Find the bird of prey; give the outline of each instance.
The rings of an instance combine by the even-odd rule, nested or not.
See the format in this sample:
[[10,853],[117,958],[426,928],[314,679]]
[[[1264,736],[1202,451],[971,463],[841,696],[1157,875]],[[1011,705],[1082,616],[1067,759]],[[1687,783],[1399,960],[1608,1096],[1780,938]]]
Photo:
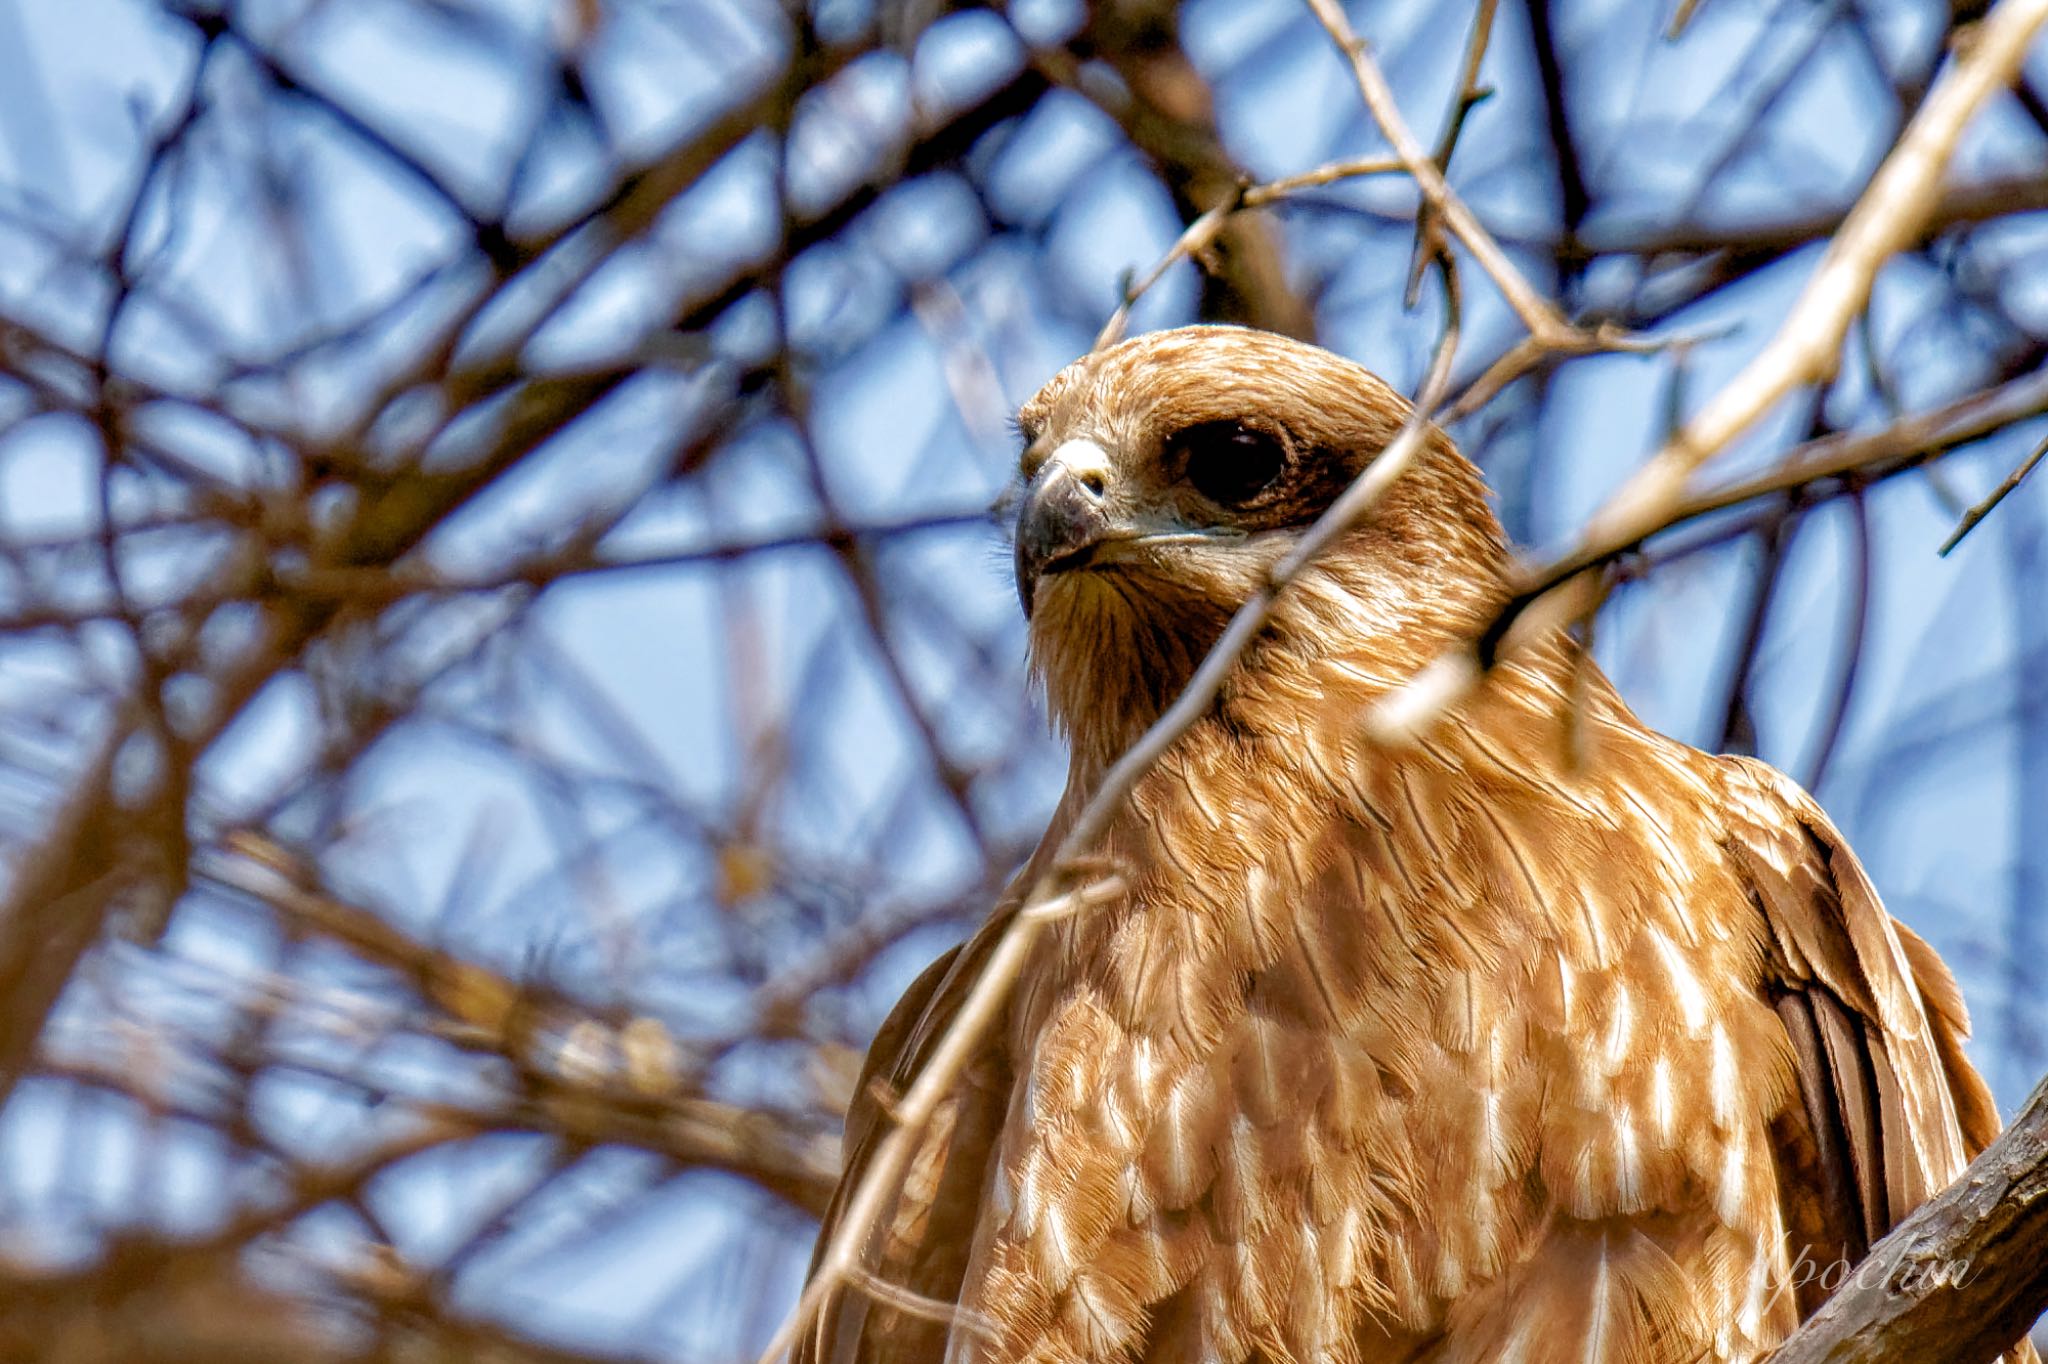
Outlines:
[[[1478,471],[1436,430],[1370,512],[1292,583],[1210,707],[1137,782],[1099,849],[1123,889],[1041,932],[997,1023],[924,1131],[900,1188],[865,1242],[864,1272],[833,1288],[796,1353],[807,1364],[883,1361],[1537,1362],[1648,1364],[1755,1359],[1769,1352],[1903,1213],[1949,1182],[1998,1129],[1993,1101],[1961,1052],[1967,1017],[1954,978],[1925,942],[1888,915],[1844,839],[1807,793],[1761,761],[1709,755],[1649,730],[1562,637],[1514,653],[1419,738],[1383,742],[1366,720],[1377,699],[1492,620],[1510,595],[1511,557]],[[1174,700],[1239,605],[1410,416],[1397,392],[1351,361],[1269,333],[1205,325],[1143,336],[1084,357],[1024,406],[1014,562],[1034,667],[1072,752],[1069,783],[1037,854],[979,934],[925,971],[880,1029],[848,1124],[846,1181],[826,1220],[827,1237],[888,1124],[886,1106],[926,1065],[995,940],[1106,770]]]

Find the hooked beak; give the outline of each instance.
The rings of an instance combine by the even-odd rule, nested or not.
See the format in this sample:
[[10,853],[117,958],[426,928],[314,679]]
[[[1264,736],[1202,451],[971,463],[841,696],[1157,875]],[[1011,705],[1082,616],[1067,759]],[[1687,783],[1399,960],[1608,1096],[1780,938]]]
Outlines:
[[1036,584],[1043,575],[1083,568],[1116,529],[1105,507],[1107,470],[1088,466],[1080,467],[1061,457],[1081,442],[1070,442],[1045,463],[1025,490],[1015,526],[1014,545],[1016,583],[1025,617],[1031,617]]
[[1191,528],[1180,524],[1146,525],[1119,516],[1108,506],[1113,472],[1106,455],[1091,442],[1073,439],[1056,450],[1025,489],[1014,529],[1014,562],[1017,588],[1025,618],[1032,617],[1036,589],[1042,577],[1130,559],[1149,549],[1168,545],[1242,539],[1243,532],[1230,528]]

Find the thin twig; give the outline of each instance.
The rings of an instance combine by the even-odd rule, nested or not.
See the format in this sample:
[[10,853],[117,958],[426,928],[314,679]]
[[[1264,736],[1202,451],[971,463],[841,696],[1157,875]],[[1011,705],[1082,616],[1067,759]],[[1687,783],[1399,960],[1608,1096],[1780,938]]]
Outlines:
[[[2003,0],[1982,23],[1967,49],[1947,68],[1865,190],[1777,334],[1724,388],[1587,522],[1575,545],[1551,562],[1523,570],[1522,587],[1498,620],[1466,649],[1455,650],[1426,666],[1378,705],[1373,725],[1384,735],[1406,734],[1430,722],[1474,685],[1484,665],[1506,647],[1542,637],[1581,615],[1595,583],[1560,570],[1565,564],[1595,565],[1671,524],[1686,502],[1687,483],[1694,471],[1737,439],[1794,389],[1833,374],[1847,328],[1864,307],[1883,262],[1915,241],[1938,199],[1941,178],[1963,130],[1992,94],[2010,84],[2048,11],[2048,0]],[[1342,21],[1331,0],[1309,0],[1318,12]]]
[[1202,260],[1236,212],[1276,202],[1303,190],[1322,187],[1343,180],[1403,171],[1403,163],[1385,158],[1358,158],[1332,162],[1305,173],[1245,187],[1195,218],[1145,276],[1128,286],[1117,309],[1099,332],[1093,348],[1100,351],[1122,339],[1127,329],[1131,308],[1180,260]]
[[890,1282],[867,1270],[855,1269],[848,1280],[854,1287],[906,1315],[945,1323],[962,1328],[990,1342],[1000,1338],[996,1325],[985,1314],[925,1296]]
[[1352,29],[1336,0],[1307,0],[1310,8],[1349,61],[1366,107],[1416,183],[1427,205],[1463,244],[1494,283],[1532,335],[1548,343],[1565,344],[1574,331],[1551,302],[1532,287],[1495,240],[1449,186],[1437,164],[1408,127],[1387,82],[1364,42]]
[[1955,529],[1939,549],[1939,555],[1946,557],[1977,524],[2013,492],[2048,452],[2048,437],[2044,439],[1987,497],[1967,510]]
[[1126,288],[1121,303],[1098,334],[1093,348],[1099,351],[1122,340],[1127,329],[1130,312],[1135,303],[1159,281],[1171,266],[1181,260],[1197,257],[1211,245],[1241,203],[1241,195],[1218,204],[1203,213],[1187,226],[1173,245],[1145,277]]
[[1242,206],[1249,208],[1280,200],[1306,190],[1323,187],[1345,180],[1403,172],[1406,168],[1397,158],[1379,157],[1362,157],[1334,161],[1310,171],[1252,186],[1243,193]]
[[[1447,173],[1466,120],[1472,109],[1491,95],[1492,91],[1478,86],[1478,77],[1489,43],[1498,0],[1479,0],[1471,27],[1458,80],[1433,159],[1440,173]],[[1418,212],[1409,274],[1403,305],[1411,309],[1416,305],[1428,260],[1441,249],[1441,226],[1426,199]]]

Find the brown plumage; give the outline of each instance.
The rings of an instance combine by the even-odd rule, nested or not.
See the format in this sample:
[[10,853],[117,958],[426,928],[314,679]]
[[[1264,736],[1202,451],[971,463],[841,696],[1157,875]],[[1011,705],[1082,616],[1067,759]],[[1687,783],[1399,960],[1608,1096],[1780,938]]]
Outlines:
[[[1289,589],[1211,709],[1140,781],[1105,842],[1128,887],[1120,900],[1062,919],[1042,936],[999,1026],[930,1128],[867,1263],[878,1281],[952,1312],[858,1286],[835,1293],[797,1353],[805,1361],[1611,1361],[1626,1364],[1757,1358],[1818,1301],[1795,1267],[1855,1258],[1905,1211],[1950,1180],[1997,1129],[1992,1103],[1959,1049],[1967,1024],[1955,983],[1931,949],[1888,916],[1844,841],[1809,797],[1764,763],[1707,755],[1645,729],[1590,665],[1576,683],[1561,641],[1519,654],[1413,744],[1376,744],[1363,721],[1373,701],[1493,613],[1505,597],[1509,554],[1476,471],[1438,433],[1378,506]],[[1403,423],[1407,404],[1365,370],[1320,350],[1260,332],[1202,327],[1149,335],[1077,361],[1027,404],[1016,561],[1035,667],[1073,752],[1068,790],[1020,887],[1030,884],[1106,768],[1161,713],[1261,576]],[[848,1129],[849,1183],[883,1131],[875,1094],[906,1089],[937,1042],[1021,890],[913,986],[878,1036]],[[1571,759],[1563,717],[1578,705],[1583,760]]]

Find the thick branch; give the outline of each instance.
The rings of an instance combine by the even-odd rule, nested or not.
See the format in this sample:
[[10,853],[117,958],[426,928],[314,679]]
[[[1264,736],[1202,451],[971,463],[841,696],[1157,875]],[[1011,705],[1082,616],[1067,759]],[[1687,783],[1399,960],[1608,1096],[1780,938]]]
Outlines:
[[2015,1122],[1944,1192],[1920,1207],[1878,1244],[1838,1290],[1772,1358],[1772,1364],[1854,1364],[1910,1359],[1918,1364],[1983,1364],[2021,1339],[2048,1306],[2048,1080],[2035,1090]]

